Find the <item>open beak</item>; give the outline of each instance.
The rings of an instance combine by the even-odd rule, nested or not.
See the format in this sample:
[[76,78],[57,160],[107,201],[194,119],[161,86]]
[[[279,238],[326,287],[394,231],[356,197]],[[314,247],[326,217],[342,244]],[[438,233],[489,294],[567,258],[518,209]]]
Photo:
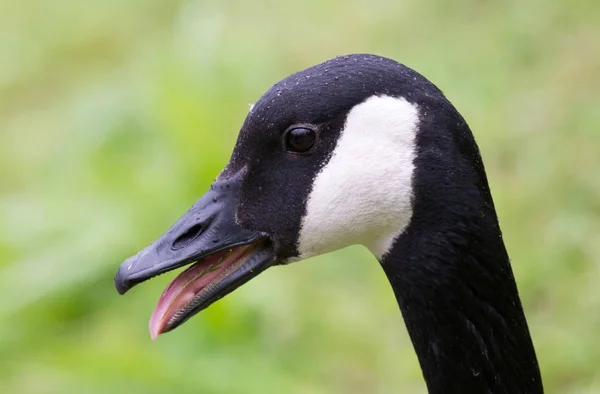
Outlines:
[[115,277],[115,285],[119,293],[123,294],[137,284],[163,273],[187,265],[191,265],[176,277],[162,294],[150,320],[150,332],[153,339],[161,334],[172,330],[194,315],[256,276],[274,263],[274,255],[271,243],[266,234],[246,230],[236,224],[235,215],[239,200],[239,192],[242,174],[240,173],[228,179],[215,182],[207,193],[163,235],[146,248],[122,263]]

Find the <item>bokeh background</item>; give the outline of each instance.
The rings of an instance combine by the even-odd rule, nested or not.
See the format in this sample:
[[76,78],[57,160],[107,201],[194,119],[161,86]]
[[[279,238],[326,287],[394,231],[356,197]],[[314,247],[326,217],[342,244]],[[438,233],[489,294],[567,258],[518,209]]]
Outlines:
[[0,393],[426,393],[421,373],[391,290],[375,259],[359,246],[286,267],[273,268],[176,330],[152,343],[146,325],[157,298],[174,274],[164,275],[120,297],[113,288],[113,274],[122,260],[145,246],[172,224],[206,189],[227,160],[249,105],[276,81],[295,71],[344,53],[365,52],[389,56],[415,68],[441,87],[470,123],[482,150],[501,222],[549,393],[600,393],[600,2],[595,0],[429,1],[348,0],[344,1],[124,0],[89,1],[63,0],[1,0],[0,9]]

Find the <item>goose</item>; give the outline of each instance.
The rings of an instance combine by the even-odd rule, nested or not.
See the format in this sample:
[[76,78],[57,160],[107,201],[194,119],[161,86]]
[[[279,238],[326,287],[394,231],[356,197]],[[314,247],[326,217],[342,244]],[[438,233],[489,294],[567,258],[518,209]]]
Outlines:
[[392,287],[420,365],[428,393],[542,394],[543,388],[536,355],[502,235],[479,149],[466,121],[433,83],[407,66],[387,58],[365,54],[339,56],[291,75],[272,86],[249,110],[229,161],[206,193],[177,222],[152,244],[121,264],[115,277],[116,289],[122,294],[141,282],[168,271],[187,266],[164,290],[150,318],[151,338],[170,331],[271,266],[283,265],[357,244],[365,246],[376,257]]

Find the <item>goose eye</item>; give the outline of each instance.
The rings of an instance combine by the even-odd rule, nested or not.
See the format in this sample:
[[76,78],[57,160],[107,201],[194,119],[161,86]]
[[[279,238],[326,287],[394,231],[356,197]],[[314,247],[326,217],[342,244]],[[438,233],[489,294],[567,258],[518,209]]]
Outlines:
[[314,144],[316,138],[316,134],[314,130],[309,129],[300,127],[289,130],[286,134],[285,140],[286,150],[294,152],[300,152],[300,153],[308,151]]

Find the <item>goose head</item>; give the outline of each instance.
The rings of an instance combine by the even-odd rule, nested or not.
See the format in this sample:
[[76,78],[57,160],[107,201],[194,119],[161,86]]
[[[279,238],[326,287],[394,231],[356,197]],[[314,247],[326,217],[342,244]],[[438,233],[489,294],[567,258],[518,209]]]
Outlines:
[[[212,284],[205,277],[220,277],[220,283],[212,296],[205,295],[198,304],[176,319],[168,314],[161,316],[161,324],[153,327],[153,334],[174,328],[184,320],[207,306],[226,292],[273,264],[283,264],[336,250],[354,244],[364,244],[379,258],[387,251],[394,239],[410,221],[416,135],[422,114],[415,98],[436,94],[437,99],[441,98],[439,91],[422,77],[397,63],[380,57],[355,55],[337,58],[289,76],[272,87],[253,105],[244,122],[230,160],[209,190],[177,223],[155,242],[122,264],[115,280],[121,294],[138,283],[166,271],[195,262],[199,265],[182,275],[188,280],[194,275],[199,283]],[[231,271],[221,279],[220,269],[202,273],[219,259],[221,270]],[[238,258],[249,260],[236,269],[225,268],[226,264]],[[193,282],[187,285],[203,294],[208,292],[200,284],[196,287]],[[187,298],[191,295],[183,291],[179,296]],[[183,290],[170,288],[166,293]]]
[[[430,389],[436,385],[435,373],[455,374],[453,383],[465,374],[454,370],[460,365],[468,371],[472,388],[494,387],[494,372],[505,365],[488,354],[489,371],[479,364],[483,355],[491,349],[488,327],[516,327],[515,332],[507,334],[508,350],[519,347],[531,352],[521,367],[539,381],[537,364],[502,239],[479,151],[466,122],[435,85],[413,70],[390,59],[369,55],[354,55],[335,58],[289,76],[271,87],[251,108],[243,124],[230,160],[205,195],[157,240],[121,265],[114,280],[117,288],[122,294],[137,284],[170,270],[187,266],[164,291],[150,320],[151,337],[170,331],[271,266],[285,264],[357,244],[364,245],[379,260],[394,289]],[[489,317],[478,319],[489,304],[493,306]],[[452,363],[449,354],[459,353],[462,363]],[[465,337],[457,348],[447,341]],[[448,381],[441,385],[448,390],[452,383]]]

